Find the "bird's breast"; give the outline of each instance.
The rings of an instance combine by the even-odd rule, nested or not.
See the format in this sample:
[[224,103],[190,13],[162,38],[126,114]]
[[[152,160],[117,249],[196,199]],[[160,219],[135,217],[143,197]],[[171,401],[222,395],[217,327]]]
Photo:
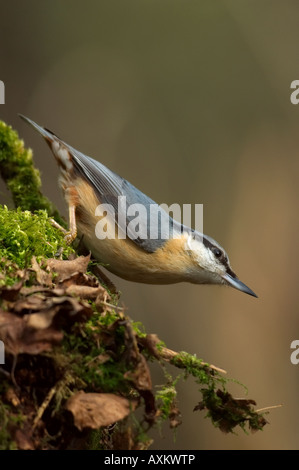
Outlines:
[[[188,263],[190,263],[190,257],[184,248],[186,244],[186,235],[182,234],[181,238],[168,240],[153,253],[149,253],[129,238],[119,239],[116,224],[109,214],[105,217],[105,224],[102,219],[96,215],[96,210],[101,202],[90,184],[80,177],[72,179],[68,178],[62,174],[60,180],[68,205],[76,205],[76,221],[79,235],[83,235],[83,241],[85,245],[92,253],[93,257],[104,265],[111,272],[127,280],[152,284],[164,284],[188,281]],[[100,222],[101,228],[105,225],[106,236],[99,240],[97,226]]]

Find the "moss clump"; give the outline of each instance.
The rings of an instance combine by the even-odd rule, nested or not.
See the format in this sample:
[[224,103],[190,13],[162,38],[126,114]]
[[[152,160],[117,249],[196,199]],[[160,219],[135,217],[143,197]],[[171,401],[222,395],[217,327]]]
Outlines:
[[175,385],[166,385],[160,390],[156,393],[156,400],[160,401],[162,403],[159,407],[160,410],[162,414],[162,419],[166,420],[167,419],[168,419],[172,411],[174,402],[176,398],[177,394],[176,390]]
[[221,375],[215,372],[212,375],[208,364],[203,361],[203,360],[198,358],[194,355],[187,353],[183,351],[179,353],[171,359],[170,363],[179,368],[185,369],[187,375],[193,375],[196,379],[197,383],[215,387],[217,382],[225,385],[227,379]]
[[63,347],[65,354],[69,359],[69,366],[72,373],[83,381],[85,391],[92,391],[99,390],[106,393],[117,391],[125,395],[129,395],[132,388],[131,384],[125,377],[125,373],[130,369],[130,365],[125,361],[124,354],[124,328],[121,324],[119,315],[113,311],[107,312],[103,317],[99,312],[95,311],[93,315],[85,324],[84,329],[75,329],[72,333],[66,334],[63,343]]
[[56,219],[60,224],[64,223],[58,212],[53,205],[41,192],[41,183],[40,174],[33,164],[32,153],[31,149],[25,149],[23,140],[20,140],[16,131],[2,121],[0,121],[0,173],[12,195],[15,206],[25,210],[33,211],[38,210],[46,210],[48,214]]
[[206,416],[210,418],[215,427],[219,428],[222,432],[229,433],[234,433],[234,429],[238,426],[247,434],[247,427],[250,431],[255,432],[258,430],[262,430],[267,422],[264,416],[267,413],[260,413],[254,410],[253,406],[256,405],[255,401],[250,399],[236,399],[228,392],[220,389],[216,390],[211,387],[207,389],[201,389],[203,399],[193,410],[207,410],[208,412]]
[[10,285],[16,281],[16,275],[18,268],[26,268],[30,263],[33,255],[39,260],[54,257],[59,249],[63,247],[63,256],[65,259],[74,251],[65,241],[62,233],[51,225],[46,211],[39,210],[34,214],[28,211],[23,211],[19,208],[16,210],[10,210],[5,206],[0,206],[0,270],[1,272],[0,285]]

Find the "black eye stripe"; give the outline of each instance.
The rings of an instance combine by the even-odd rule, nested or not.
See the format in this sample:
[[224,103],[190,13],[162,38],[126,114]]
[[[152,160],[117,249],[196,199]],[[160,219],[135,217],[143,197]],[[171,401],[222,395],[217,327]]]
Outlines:
[[[223,257],[219,259],[220,262],[225,266],[226,270],[227,273],[234,278],[237,278],[236,274],[233,272],[229,265],[228,259],[226,254],[223,253]],[[212,251],[214,250],[212,249],[217,249],[219,248],[208,239],[207,239],[204,235],[202,240],[204,245],[204,246]]]
[[219,258],[220,258],[222,255],[224,259],[225,257],[225,256],[223,252],[216,246],[212,243],[205,237],[204,236],[203,241],[204,245],[213,252],[216,257]]
[[223,257],[223,254],[221,250],[217,248],[212,248],[212,251],[217,258],[219,258]]

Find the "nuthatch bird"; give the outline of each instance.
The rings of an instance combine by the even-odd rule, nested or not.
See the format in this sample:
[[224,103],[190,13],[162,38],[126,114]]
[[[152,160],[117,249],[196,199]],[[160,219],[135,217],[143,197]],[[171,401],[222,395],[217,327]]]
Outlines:
[[[241,282],[231,268],[227,254],[216,241],[174,220],[151,199],[126,180],[115,173],[99,162],[83,154],[64,142],[53,133],[24,116],[19,115],[44,137],[55,157],[60,169],[59,182],[69,209],[69,230],[65,238],[70,242],[76,238],[77,233],[84,235],[84,244],[91,252],[95,259],[104,264],[109,271],[127,280],[152,284],[167,284],[181,282],[189,282],[199,284],[211,284],[228,285],[250,295],[257,297],[251,289]],[[146,214],[140,222],[139,232],[144,228],[146,234],[150,233],[148,223],[151,223],[151,207],[159,211],[161,222],[157,236],[153,238],[149,236],[142,238],[133,236],[130,230],[130,218],[127,214],[126,208],[133,204],[141,204],[146,210]],[[107,218],[107,232],[114,231],[115,237],[100,239],[96,236],[97,208],[102,203],[114,209],[115,218]],[[118,199],[125,196],[126,201],[124,210],[119,209]],[[124,227],[120,220],[124,221],[126,231],[125,236],[119,236]],[[165,227],[169,229],[167,236],[164,232]]]

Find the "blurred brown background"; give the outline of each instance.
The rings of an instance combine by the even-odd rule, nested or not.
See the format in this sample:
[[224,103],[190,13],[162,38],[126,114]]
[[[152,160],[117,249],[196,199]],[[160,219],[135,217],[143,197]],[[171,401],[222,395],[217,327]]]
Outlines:
[[[238,379],[249,387],[249,398],[255,398],[259,408],[282,403],[284,407],[273,411],[268,417],[270,425],[254,435],[224,435],[199,413],[191,411],[200,397],[192,378],[180,385],[179,403],[183,416],[183,425],[177,429],[176,440],[167,426],[155,434],[154,449],[299,449],[298,406],[299,367],[290,363],[290,342],[299,337],[298,304],[298,183],[299,107],[290,103],[290,82],[299,78],[298,46],[299,42],[299,4],[295,1],[256,0],[206,1],[167,0],[47,1],[28,0],[2,2],[0,18],[0,78],[5,84],[6,104],[0,106],[0,118],[14,126],[28,145],[34,149],[35,161],[42,174],[44,191],[66,215],[64,202],[57,188],[57,167],[45,143],[16,116],[19,112],[50,128],[74,147],[98,159],[136,185],[159,203],[204,203],[204,231],[224,246],[239,277],[259,295],[259,300],[227,288],[181,284],[166,286],[139,285],[115,278],[131,317],[144,323],[148,332],[157,333],[173,350],[185,350],[226,369],[230,377]],[[245,396],[242,388],[232,383],[231,390],[236,396]],[[8,196],[1,181],[1,202],[8,202]]]

